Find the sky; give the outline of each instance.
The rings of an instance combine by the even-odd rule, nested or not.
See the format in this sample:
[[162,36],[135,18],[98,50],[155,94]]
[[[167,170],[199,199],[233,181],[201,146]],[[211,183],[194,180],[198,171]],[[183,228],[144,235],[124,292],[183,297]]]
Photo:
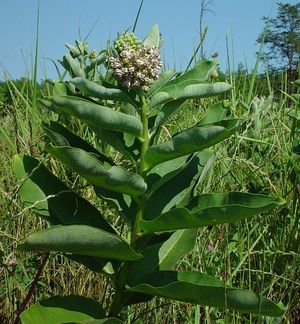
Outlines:
[[[122,32],[133,26],[140,0],[40,0],[39,42],[38,53],[38,80],[46,78],[57,79],[57,75],[52,60],[61,59],[66,52],[65,43],[73,43],[77,39],[84,39],[95,23],[94,28],[88,38],[89,48],[99,50],[104,48],[108,39],[114,39],[118,32]],[[227,64],[226,37],[228,40],[228,50],[231,67],[236,66],[241,62],[250,69],[254,67],[255,61],[255,54],[258,49],[256,39],[263,29],[264,25],[262,16],[276,16],[276,0],[211,0],[210,11],[205,13],[203,25],[208,27],[204,47],[207,57],[213,52],[219,52],[218,60],[222,69],[227,70]],[[179,70],[184,70],[199,42],[199,28],[200,0],[145,0],[136,29],[136,34],[142,39],[146,36],[152,25],[157,24],[164,39],[162,50],[162,55],[167,66]],[[1,43],[0,48],[0,79],[4,80],[4,73],[12,78],[19,78],[23,76],[30,76],[32,69],[32,63],[35,51],[36,29],[38,0],[0,0],[1,5],[0,18]],[[295,5],[299,0],[294,1],[281,1]]]

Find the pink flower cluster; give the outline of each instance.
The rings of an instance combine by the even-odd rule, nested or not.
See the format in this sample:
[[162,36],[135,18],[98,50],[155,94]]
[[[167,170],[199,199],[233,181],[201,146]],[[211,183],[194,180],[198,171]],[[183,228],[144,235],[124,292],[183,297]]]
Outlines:
[[115,78],[119,84],[127,88],[142,88],[145,90],[158,78],[158,74],[160,69],[162,65],[160,57],[160,51],[155,47],[148,46],[144,46],[140,48],[132,48],[128,47],[121,51],[117,57],[110,57],[108,60],[108,65],[112,70]]

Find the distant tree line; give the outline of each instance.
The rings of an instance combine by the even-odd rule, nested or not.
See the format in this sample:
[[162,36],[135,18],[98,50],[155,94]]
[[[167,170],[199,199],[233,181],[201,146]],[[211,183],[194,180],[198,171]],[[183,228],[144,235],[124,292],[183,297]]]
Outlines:
[[294,5],[287,3],[278,2],[277,5],[277,14],[275,18],[267,17],[263,17],[265,24],[265,28],[259,36],[256,42],[264,44],[264,54],[270,70],[271,71],[286,70],[289,80],[292,81],[298,78],[300,53],[300,2]]

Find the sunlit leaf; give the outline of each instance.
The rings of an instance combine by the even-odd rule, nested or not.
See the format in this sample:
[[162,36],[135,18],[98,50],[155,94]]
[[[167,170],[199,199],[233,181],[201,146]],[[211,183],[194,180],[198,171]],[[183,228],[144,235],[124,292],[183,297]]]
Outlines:
[[75,171],[93,185],[100,186],[111,191],[123,193],[134,196],[143,194],[146,190],[147,186],[142,177],[134,173],[131,173],[118,166],[114,166],[107,168],[92,155],[81,149],[69,147],[56,147],[48,145],[46,149],[50,154]]
[[24,242],[18,245],[18,249],[24,251],[52,251],[72,253],[81,255],[101,257],[119,260],[137,260],[143,256],[132,250],[128,243],[119,236],[90,226],[82,225],[60,225],[29,235]]
[[79,296],[72,295],[70,296],[56,296],[43,300],[32,306],[21,314],[21,318],[22,324],[36,324],[40,323],[47,324],[57,324],[84,321],[103,318],[105,317],[105,313],[100,304],[93,299]]
[[170,85],[166,85],[162,88],[152,97],[150,102],[150,106],[153,107],[164,104],[170,101],[176,100],[189,99],[203,98],[213,96],[227,91],[231,89],[230,85],[224,82],[208,83],[203,83],[203,81],[191,80],[184,80],[186,81],[179,82],[175,84]]
[[52,97],[52,102],[56,108],[63,112],[76,117],[89,125],[106,129],[122,132],[127,132],[132,134],[136,136],[140,136],[142,132],[142,124],[140,120],[134,116],[131,116],[117,111],[77,97],[67,96],[63,96],[57,97]]
[[142,220],[140,222],[142,229],[146,232],[150,232],[190,228],[194,228],[211,225],[226,223],[231,223],[245,218],[252,217],[260,213],[268,211],[285,203],[283,199],[264,195],[236,192],[229,193],[221,193],[205,194],[192,198],[189,203],[183,206],[178,206],[170,211],[166,212],[151,220],[151,213],[148,213],[148,219]]
[[198,229],[190,229],[188,230],[179,230],[174,232],[168,239],[158,243],[152,244],[148,246],[142,251],[143,259],[135,261],[132,266],[129,273],[128,277],[127,282],[131,284],[138,282],[145,275],[158,270],[171,270],[174,265],[184,256],[191,251],[194,247],[197,236]]
[[251,291],[228,287],[225,287],[224,283],[219,280],[204,274],[197,272],[183,272],[161,271],[157,271],[141,279],[139,284],[129,287],[128,290],[177,300],[189,303],[234,310],[244,313],[251,313],[275,317],[283,315],[285,310],[273,302]]
[[231,136],[236,130],[239,124],[238,120],[225,120],[214,124],[196,127],[194,127],[184,130],[176,135],[170,140],[157,145],[152,146],[145,152],[145,161],[148,169],[150,169],[154,166],[162,162],[186,155],[205,149],[218,143]]
[[199,178],[204,168],[207,161],[211,157],[212,153],[208,151],[203,151],[188,159],[185,164],[173,171],[168,173],[159,179],[157,179],[147,194],[147,200],[145,205],[144,218],[146,219],[150,218],[152,219],[171,209],[173,207],[178,204],[187,196],[189,192],[193,191],[195,184]]
[[76,135],[58,123],[51,121],[49,125],[43,123],[42,127],[45,132],[55,146],[69,146],[82,149],[89,153],[93,153],[100,161],[108,163],[113,166],[113,161],[101,153],[91,145],[80,137]]
[[133,101],[128,94],[117,88],[108,88],[101,85],[95,82],[82,78],[75,78],[70,81],[73,84],[85,94],[85,95],[101,99],[108,100],[113,100],[126,102],[133,103]]

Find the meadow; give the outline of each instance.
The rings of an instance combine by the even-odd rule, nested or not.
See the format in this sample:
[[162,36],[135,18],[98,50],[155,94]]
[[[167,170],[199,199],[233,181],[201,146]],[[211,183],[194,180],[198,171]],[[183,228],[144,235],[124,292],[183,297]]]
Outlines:
[[[235,191],[265,194],[285,199],[286,203],[270,212],[266,212],[252,218],[228,224],[200,228],[194,249],[175,265],[174,269],[189,271],[197,270],[220,279],[233,286],[257,292],[276,302],[281,302],[287,310],[281,318],[261,318],[255,315],[247,315],[234,311],[177,302],[158,297],[141,305],[128,306],[123,314],[126,323],[296,323],[300,320],[299,243],[299,205],[300,201],[298,144],[299,134],[299,90],[288,78],[285,72],[258,74],[254,67],[253,71],[242,70],[223,73],[214,76],[214,80],[225,81],[233,86],[227,93],[211,98],[194,99],[186,101],[183,108],[165,124],[161,131],[161,139],[169,139],[171,135],[195,124],[205,115],[211,105],[222,99],[230,114],[242,122],[236,134],[210,148],[214,154],[194,189],[196,194]],[[44,298],[55,295],[77,294],[96,299],[105,305],[109,304],[112,292],[110,279],[89,270],[82,265],[63,258],[60,253],[51,253],[41,273],[36,277],[45,257],[44,253],[26,253],[18,251],[16,247],[28,234],[47,227],[46,222],[35,215],[30,208],[21,203],[18,193],[20,186],[11,168],[14,154],[23,153],[39,158],[61,179],[83,197],[95,204],[120,232],[124,231],[124,223],[115,208],[110,208],[109,202],[99,198],[84,181],[50,157],[44,150],[44,132],[40,125],[42,121],[56,120],[56,115],[43,107],[38,101],[52,94],[54,85],[48,82],[38,87],[34,73],[32,79],[25,78],[19,86],[12,80],[7,80],[8,95],[2,103],[0,122],[1,151],[0,188],[0,263],[0,323],[13,323],[18,311],[23,308],[29,290],[35,280],[35,288],[26,307]],[[121,156],[108,145],[101,146],[91,132],[81,124],[73,120],[72,128],[96,147],[111,152],[116,162],[121,161]],[[191,62],[191,67],[198,63],[195,56]]]

